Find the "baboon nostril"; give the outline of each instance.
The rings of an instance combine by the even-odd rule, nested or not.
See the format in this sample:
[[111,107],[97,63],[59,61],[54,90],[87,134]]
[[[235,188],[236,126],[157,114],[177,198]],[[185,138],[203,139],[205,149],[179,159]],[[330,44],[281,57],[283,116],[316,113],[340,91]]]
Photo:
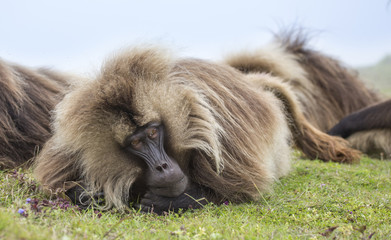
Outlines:
[[169,168],[168,167],[167,163],[163,163],[165,164],[162,164],[162,168],[165,169]]
[[161,166],[157,166],[156,169],[157,170],[160,172],[164,170],[163,169]]

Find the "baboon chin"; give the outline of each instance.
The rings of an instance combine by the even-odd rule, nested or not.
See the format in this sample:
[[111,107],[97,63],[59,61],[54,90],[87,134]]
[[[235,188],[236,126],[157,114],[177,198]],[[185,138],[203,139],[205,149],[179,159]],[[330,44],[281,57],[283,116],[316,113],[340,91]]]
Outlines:
[[227,201],[238,203],[258,199],[261,192],[267,191],[275,180],[287,174],[290,168],[292,143],[301,149],[307,156],[327,161],[352,162],[359,158],[359,153],[347,147],[343,139],[324,134],[311,125],[302,114],[295,96],[280,78],[266,74],[243,74],[231,67],[196,59],[179,59],[158,48],[136,48],[117,55],[103,66],[102,71],[94,80],[81,83],[58,104],[54,112],[53,135],[43,148],[37,159],[34,173],[44,188],[51,192],[63,189],[72,200],[81,205],[91,204],[100,197],[104,195],[104,205],[99,206],[104,209],[115,207],[123,211],[132,204],[143,211],[159,213],[181,209],[198,208],[210,202],[218,204]]

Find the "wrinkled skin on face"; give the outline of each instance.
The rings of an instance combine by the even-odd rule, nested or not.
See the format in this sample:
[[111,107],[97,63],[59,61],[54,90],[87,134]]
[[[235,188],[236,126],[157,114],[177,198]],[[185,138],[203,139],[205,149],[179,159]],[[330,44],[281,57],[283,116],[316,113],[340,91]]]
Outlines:
[[150,123],[145,126],[138,128],[135,133],[125,139],[125,146],[128,151],[141,159],[146,164],[145,180],[146,186],[149,191],[156,195],[166,197],[176,197],[183,193],[188,186],[188,177],[183,172],[175,160],[168,156],[164,148],[164,126],[158,123]]
[[[141,199],[140,203],[136,203],[135,207],[145,212],[154,212],[160,214],[166,211],[175,211],[180,208],[184,209],[191,208],[198,208],[202,206],[201,202],[196,201],[202,198],[202,191],[200,187],[195,184],[191,184],[188,177],[184,173],[176,161],[167,154],[164,147],[164,127],[161,123],[151,122],[142,127],[138,128],[135,133],[125,139],[125,146],[128,151],[141,159],[146,164],[145,181],[145,186],[148,190]],[[200,200],[205,204],[206,200]]]

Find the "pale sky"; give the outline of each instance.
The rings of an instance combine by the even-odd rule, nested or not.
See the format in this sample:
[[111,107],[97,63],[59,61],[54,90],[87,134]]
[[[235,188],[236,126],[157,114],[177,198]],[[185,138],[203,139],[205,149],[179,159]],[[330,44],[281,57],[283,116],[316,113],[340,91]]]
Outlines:
[[97,1],[77,0],[58,1],[52,0],[7,0],[0,3],[0,58],[29,66],[48,66],[59,70],[86,73],[96,71],[107,56],[118,49],[145,43],[159,44],[171,49],[179,55],[216,60],[220,60],[225,54],[235,51],[260,47],[272,40],[272,32],[276,32],[284,26],[300,26],[308,30],[313,38],[311,46],[343,61],[350,66],[360,66],[376,63],[386,54],[391,54],[391,0],[237,0],[201,0],[195,1],[177,0],[145,1],[141,0],[133,1],[117,0]]

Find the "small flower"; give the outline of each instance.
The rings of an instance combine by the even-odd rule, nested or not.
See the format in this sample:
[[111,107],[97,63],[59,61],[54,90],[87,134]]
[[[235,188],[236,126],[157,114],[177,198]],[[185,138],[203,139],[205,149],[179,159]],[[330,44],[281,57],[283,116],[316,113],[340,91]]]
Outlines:
[[101,218],[102,217],[102,213],[97,210],[95,211],[94,212],[98,218]]
[[26,201],[27,204],[31,203],[31,198],[27,198]]
[[321,186],[321,187],[325,187],[327,185],[322,183]]
[[26,212],[24,209],[19,209],[18,212],[21,216],[26,217],[28,216],[27,210]]
[[227,201],[224,202],[225,205],[229,205],[229,202]]

